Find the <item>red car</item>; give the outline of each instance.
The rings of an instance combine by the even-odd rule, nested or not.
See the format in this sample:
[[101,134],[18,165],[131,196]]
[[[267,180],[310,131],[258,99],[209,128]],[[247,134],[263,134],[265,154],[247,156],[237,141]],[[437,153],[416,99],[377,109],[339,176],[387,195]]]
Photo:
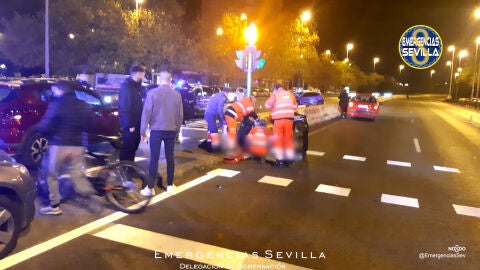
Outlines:
[[378,117],[380,109],[380,104],[373,95],[367,94],[358,94],[351,98],[348,104],[347,112],[347,116],[351,117],[368,118],[374,120]]
[[[34,168],[39,165],[41,158],[47,147],[48,143],[47,139],[42,135],[36,131],[36,126],[46,111],[48,104],[52,98],[52,92],[51,87],[54,81],[44,79],[40,80],[12,80],[0,81],[0,148],[9,154],[16,155],[19,161],[28,167]],[[89,143],[93,144],[105,141],[110,142],[117,148],[121,140],[119,133],[120,129],[119,125],[117,109],[104,104],[99,94],[79,84],[75,91],[77,98],[84,101],[89,104],[95,115],[94,126],[97,128],[95,134],[89,134]]]

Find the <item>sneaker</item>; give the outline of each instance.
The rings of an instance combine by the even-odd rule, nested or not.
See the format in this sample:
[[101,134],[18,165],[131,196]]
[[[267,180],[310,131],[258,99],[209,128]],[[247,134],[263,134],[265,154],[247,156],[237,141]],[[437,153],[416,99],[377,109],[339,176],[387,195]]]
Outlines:
[[140,193],[141,195],[146,197],[150,197],[154,195],[155,195],[155,190],[153,188],[149,188],[147,185],[145,188],[140,191]]
[[174,192],[174,186],[172,185],[168,185],[166,191],[167,194],[173,194]]
[[61,208],[60,210],[59,206],[55,207],[50,206],[46,206],[39,209],[39,213],[43,215],[61,215],[62,213]]

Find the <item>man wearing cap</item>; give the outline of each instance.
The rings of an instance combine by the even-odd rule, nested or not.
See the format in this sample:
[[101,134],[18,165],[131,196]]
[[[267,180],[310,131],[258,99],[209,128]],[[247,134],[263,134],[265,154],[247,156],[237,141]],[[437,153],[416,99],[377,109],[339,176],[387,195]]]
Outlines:
[[48,154],[48,165],[47,182],[49,190],[50,205],[39,209],[40,214],[51,215],[60,215],[62,212],[59,206],[61,198],[59,190],[59,183],[58,178],[63,168],[67,167],[75,190],[79,195],[88,196],[94,194],[95,191],[83,173],[82,168],[84,164],[84,156],[88,140],[88,133],[93,116],[88,104],[76,98],[73,82],[61,80],[52,86],[52,91],[55,98],[49,105],[45,114],[38,126],[38,131],[45,135],[49,139]]
[[275,167],[281,167],[286,166],[295,159],[293,135],[293,129],[294,115],[297,107],[297,103],[295,98],[291,92],[287,91],[279,84],[274,86],[273,93],[265,103],[265,107],[272,110],[272,119],[274,122],[273,152],[276,158]]
[[130,75],[122,84],[120,88],[118,110],[119,108],[119,117],[122,135],[122,144],[119,155],[119,160],[133,161],[140,142],[140,125],[143,106],[141,83],[145,76],[145,69],[141,66],[135,65],[130,68]]

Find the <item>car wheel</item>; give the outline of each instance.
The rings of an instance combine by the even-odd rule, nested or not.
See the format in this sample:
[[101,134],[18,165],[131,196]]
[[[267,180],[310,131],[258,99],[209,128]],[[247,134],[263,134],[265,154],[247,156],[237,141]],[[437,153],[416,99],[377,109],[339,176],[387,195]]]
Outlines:
[[0,259],[3,258],[15,248],[19,234],[21,229],[21,225],[20,214],[19,210],[15,203],[5,196],[0,196]]
[[38,133],[34,133],[25,143],[22,150],[21,155],[21,160],[27,167],[31,168],[35,168],[39,167],[41,160],[47,149],[48,145],[48,140],[42,135]]

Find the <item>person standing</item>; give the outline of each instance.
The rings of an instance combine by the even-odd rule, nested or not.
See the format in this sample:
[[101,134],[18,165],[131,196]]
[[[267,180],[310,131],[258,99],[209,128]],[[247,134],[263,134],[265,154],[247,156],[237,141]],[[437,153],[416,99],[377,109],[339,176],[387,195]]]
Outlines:
[[[143,142],[147,142],[146,129],[150,126],[150,154],[149,177],[149,182],[147,186],[141,190],[141,194],[145,196],[150,196],[154,195],[154,187],[158,172],[158,164],[160,153],[161,144],[164,143],[164,150],[167,163],[167,185],[166,192],[170,194],[174,192],[173,188],[174,172],[174,149],[175,139],[180,130],[183,119],[183,107],[181,95],[171,87],[171,74],[166,71],[162,71],[159,77],[160,83],[158,88],[150,90],[147,94],[141,118],[141,125],[140,130]],[[161,186],[161,182],[156,184]]]
[[281,167],[286,166],[295,159],[295,154],[293,136],[293,126],[295,111],[297,107],[297,103],[295,98],[291,92],[287,91],[279,84],[274,86],[273,93],[265,103],[265,107],[272,110],[272,119],[274,122],[273,150],[276,160],[273,167]]
[[118,110],[119,108],[119,115],[122,137],[122,144],[119,156],[120,161],[134,161],[136,152],[140,142],[140,124],[143,106],[142,97],[142,92],[141,83],[145,76],[145,69],[141,66],[134,65],[130,69],[130,75],[122,84],[120,88]]
[[88,133],[93,116],[88,104],[81,100],[77,99],[72,82],[61,80],[52,85],[52,91],[55,98],[49,105],[47,110],[44,116],[38,125],[38,131],[46,135],[49,141],[47,167],[47,181],[49,192],[50,205],[39,209],[40,214],[49,215],[61,215],[60,203],[61,197],[59,189],[59,182],[58,178],[61,174],[63,168],[67,168],[73,183],[76,193],[86,197],[95,194],[95,191],[83,173],[82,168],[84,165],[84,156],[88,142]]
[[[219,120],[220,126],[224,127],[226,124],[223,109],[225,103],[227,98],[226,89],[224,89],[218,93],[214,94],[209,100],[205,113],[204,118],[207,123],[207,128],[208,132],[207,136],[207,151],[218,151],[220,146],[220,139],[218,133],[217,120],[216,122],[217,117]],[[211,145],[208,145],[209,140]]]
[[339,101],[339,106],[341,114],[341,118],[346,118],[347,109],[348,107],[349,97],[347,92],[345,91],[347,90],[343,90],[338,97]]

